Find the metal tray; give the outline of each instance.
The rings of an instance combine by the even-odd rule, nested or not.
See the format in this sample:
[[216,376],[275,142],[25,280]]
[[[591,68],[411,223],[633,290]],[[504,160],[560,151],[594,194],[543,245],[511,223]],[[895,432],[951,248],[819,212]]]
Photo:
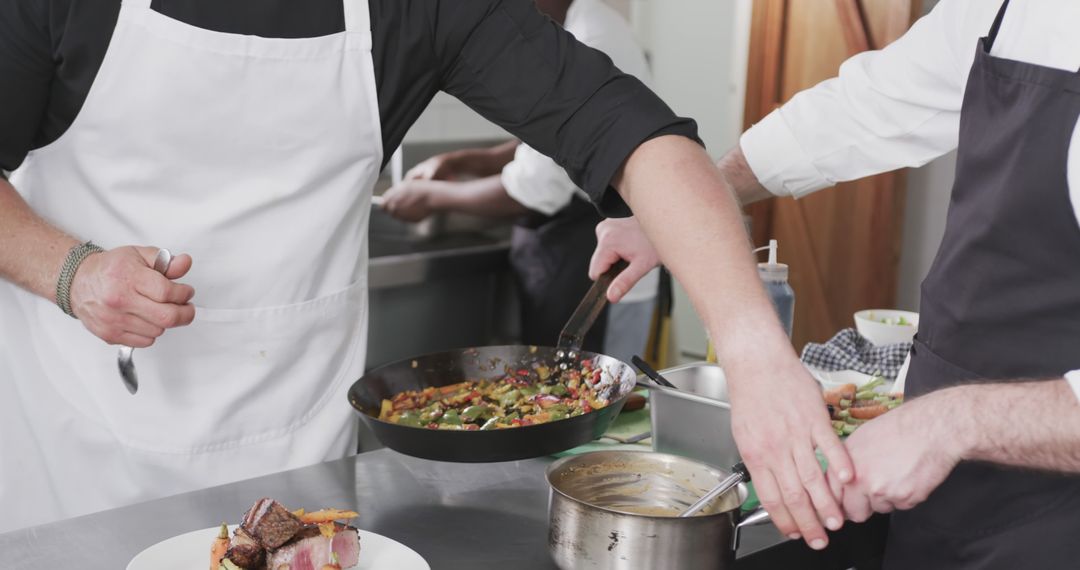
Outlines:
[[652,389],[650,399],[653,450],[688,457],[725,469],[741,460],[731,430],[731,420],[726,379],[722,368],[718,365],[702,362],[671,368],[660,372],[680,390],[660,388]]

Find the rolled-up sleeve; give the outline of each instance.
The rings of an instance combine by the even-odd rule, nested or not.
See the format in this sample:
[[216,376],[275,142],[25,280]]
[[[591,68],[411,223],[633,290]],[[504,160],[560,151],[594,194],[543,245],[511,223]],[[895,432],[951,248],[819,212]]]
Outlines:
[[752,170],[766,188],[778,196],[801,196],[842,181],[851,180],[899,168],[919,166],[957,147],[960,110],[968,73],[979,38],[991,25],[998,3],[975,0],[943,0],[928,15],[918,20],[906,34],[882,50],[861,53],[842,63],[838,76],[801,92],[744,133],[739,144]]
[[551,217],[570,203],[574,195],[580,191],[567,174],[565,170],[548,157],[525,144],[521,144],[516,149],[514,159],[504,167],[501,173],[501,180],[504,188],[509,196],[531,210]]
[[610,188],[611,181],[636,146],[658,135],[677,134],[700,142],[694,121],[679,117],[637,78],[622,73],[605,54],[585,46],[540,12],[530,0],[459,0],[441,2],[436,55],[443,58],[443,89],[545,155],[552,157],[607,215],[627,215],[629,211],[617,193]]
[[0,7],[0,77],[3,81],[0,91],[0,173],[13,170],[20,165],[30,150],[38,144],[39,129],[49,97],[51,83],[53,79],[53,66],[47,21],[44,12],[46,2],[4,2]]

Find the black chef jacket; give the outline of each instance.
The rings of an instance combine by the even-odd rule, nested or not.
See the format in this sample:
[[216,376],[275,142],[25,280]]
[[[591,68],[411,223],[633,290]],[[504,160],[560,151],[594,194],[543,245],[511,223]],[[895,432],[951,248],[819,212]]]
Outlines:
[[[384,149],[395,149],[438,90],[446,91],[545,154],[553,157],[607,214],[626,214],[626,207],[615,192],[607,192],[611,178],[636,146],[660,134],[677,134],[698,140],[694,122],[677,116],[638,80],[619,71],[607,56],[581,44],[535,8],[531,0],[369,0],[373,33],[373,56]],[[0,171],[16,169],[28,152],[56,140],[75,120],[105,55],[120,8],[120,0],[8,0],[0,3]],[[343,0],[153,0],[151,8],[169,17],[207,30],[281,38],[315,37],[344,31]]]

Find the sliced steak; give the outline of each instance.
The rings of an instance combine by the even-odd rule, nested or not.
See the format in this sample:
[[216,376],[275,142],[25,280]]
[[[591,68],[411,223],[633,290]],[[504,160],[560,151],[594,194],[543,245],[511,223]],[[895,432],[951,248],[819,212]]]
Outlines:
[[290,570],[321,570],[323,566],[330,563],[331,552],[336,553],[342,569],[352,568],[358,564],[360,547],[358,533],[355,528],[346,528],[336,533],[332,539],[321,535],[312,536],[291,542],[271,553],[268,562],[268,570],[277,570],[283,568]]
[[251,545],[261,547],[259,542],[241,527],[237,527],[230,542],[231,546],[244,545]]
[[226,552],[225,557],[241,568],[248,570],[261,570],[265,568],[265,550],[260,546],[253,544],[241,544],[231,546]]
[[278,502],[268,498],[263,498],[256,502],[254,506],[246,513],[241,526],[249,535],[253,537],[264,547],[268,549],[277,548],[291,539],[303,525],[299,518],[294,515]]

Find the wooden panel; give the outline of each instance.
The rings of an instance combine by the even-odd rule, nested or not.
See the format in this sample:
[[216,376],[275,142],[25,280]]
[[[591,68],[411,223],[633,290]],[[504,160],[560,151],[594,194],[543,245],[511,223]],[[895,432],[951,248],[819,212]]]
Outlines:
[[[822,342],[840,329],[852,325],[852,312],[862,309],[894,306],[903,204],[903,173],[895,172],[842,184],[830,191],[817,193],[799,200],[771,200],[751,206],[755,244],[763,244],[771,237],[781,241],[781,260],[791,265],[791,283],[797,294],[793,338],[794,345],[799,348],[808,341]],[[745,121],[748,127],[796,93],[836,74],[841,63],[853,53],[886,44],[902,34],[912,22],[917,7],[912,0],[841,0],[825,1],[755,0],[752,24]]]

